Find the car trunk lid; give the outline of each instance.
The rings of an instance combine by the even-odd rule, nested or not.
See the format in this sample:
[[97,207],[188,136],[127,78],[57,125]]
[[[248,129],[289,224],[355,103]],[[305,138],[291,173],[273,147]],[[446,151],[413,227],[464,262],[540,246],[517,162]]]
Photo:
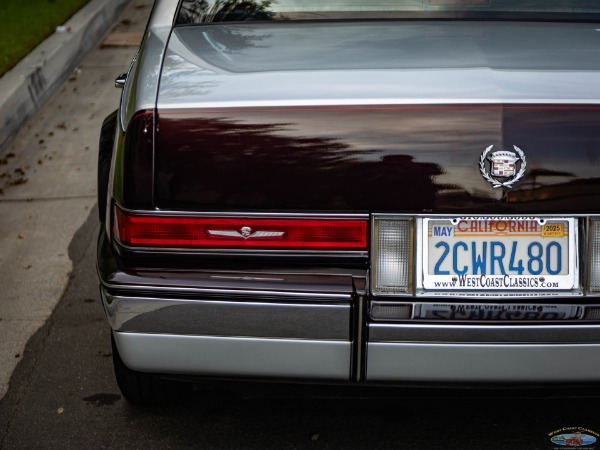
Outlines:
[[[385,22],[373,24],[251,25],[218,25],[178,28],[172,35],[161,77],[155,157],[155,203],[163,209],[230,211],[339,211],[452,212],[456,211],[511,212],[593,211],[600,198],[600,184],[596,175],[600,145],[599,34],[593,24],[467,23],[462,24]],[[511,188],[498,188],[485,177],[491,169],[480,160],[490,145],[493,150],[522,151],[526,161],[525,173]]]

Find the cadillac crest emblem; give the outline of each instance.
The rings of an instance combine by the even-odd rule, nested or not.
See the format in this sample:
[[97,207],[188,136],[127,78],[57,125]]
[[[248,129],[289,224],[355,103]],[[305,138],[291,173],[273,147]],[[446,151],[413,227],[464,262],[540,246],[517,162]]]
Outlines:
[[526,163],[526,157],[522,150],[517,146],[513,146],[515,152],[501,150],[492,152],[493,144],[485,149],[480,158],[479,165],[480,171],[484,179],[491,183],[494,188],[504,187],[508,188],[512,188],[514,183],[521,179],[525,173]]

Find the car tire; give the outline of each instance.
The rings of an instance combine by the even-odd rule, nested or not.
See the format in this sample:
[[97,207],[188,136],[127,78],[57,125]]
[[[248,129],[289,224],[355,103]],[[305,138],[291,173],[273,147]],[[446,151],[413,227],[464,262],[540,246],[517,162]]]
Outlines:
[[97,191],[99,218],[101,223],[105,223],[108,185],[112,154],[114,145],[117,122],[117,117],[118,111],[115,111],[104,119],[101,129],[99,144],[98,163],[97,186]]
[[113,336],[111,335],[113,363],[116,380],[122,394],[129,403],[136,406],[165,406],[179,404],[190,398],[193,388],[193,384],[189,383],[163,379],[156,375],[135,371],[127,367],[121,358]]

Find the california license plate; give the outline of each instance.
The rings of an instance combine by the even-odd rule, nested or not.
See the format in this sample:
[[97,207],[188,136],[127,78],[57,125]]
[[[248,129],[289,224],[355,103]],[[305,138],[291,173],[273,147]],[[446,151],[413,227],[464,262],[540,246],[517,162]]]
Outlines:
[[529,218],[508,217],[502,218],[466,217],[462,218],[427,218],[422,220],[422,283],[424,289],[439,290],[480,290],[484,291],[513,290],[570,290],[577,287],[577,233],[576,220],[572,218]]

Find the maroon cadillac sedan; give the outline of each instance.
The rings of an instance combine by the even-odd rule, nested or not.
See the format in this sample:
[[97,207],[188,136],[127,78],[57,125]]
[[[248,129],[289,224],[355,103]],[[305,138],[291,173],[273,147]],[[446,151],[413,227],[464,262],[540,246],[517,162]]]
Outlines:
[[137,405],[163,404],[194,382],[231,379],[367,386],[568,386],[600,383],[600,3],[587,0],[264,0],[156,0],[140,49],[128,70],[115,81],[123,90],[119,107],[103,124],[100,142],[98,184],[101,227],[97,263],[101,295],[112,334],[116,378],[125,398]]

